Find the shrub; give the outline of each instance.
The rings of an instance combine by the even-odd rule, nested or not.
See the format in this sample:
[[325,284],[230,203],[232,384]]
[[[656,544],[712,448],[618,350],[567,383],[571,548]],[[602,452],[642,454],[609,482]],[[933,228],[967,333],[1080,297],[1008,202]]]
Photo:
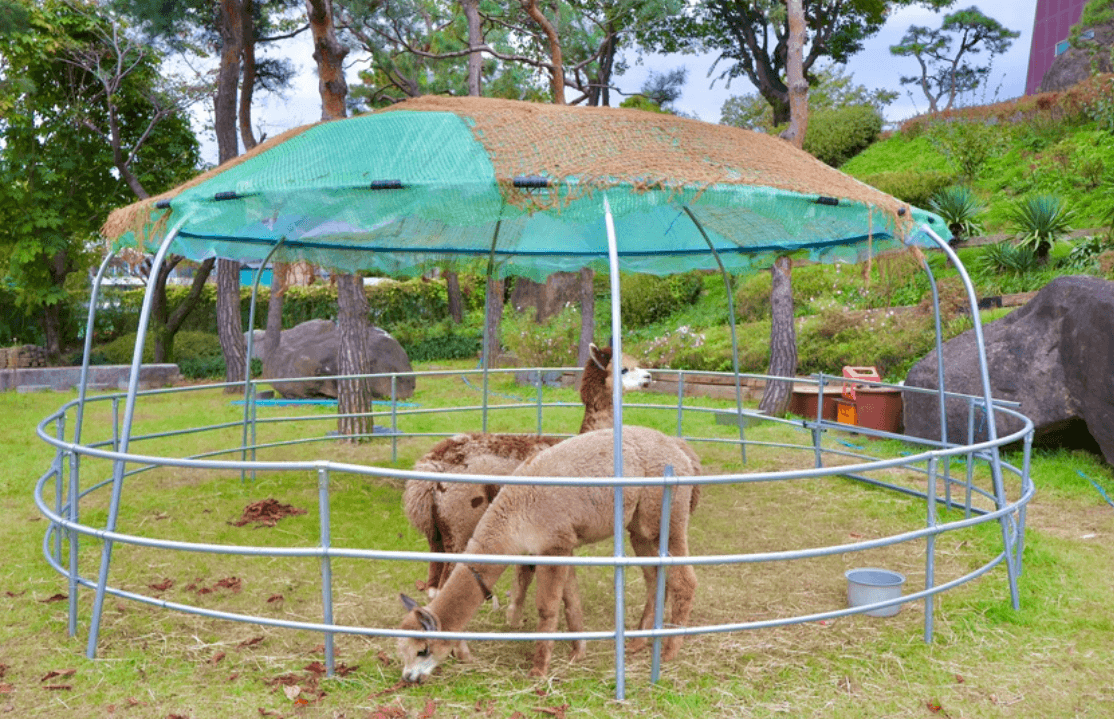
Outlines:
[[1055,243],[1070,231],[1074,213],[1061,198],[1051,195],[1040,195],[1021,199],[1008,209],[1007,215],[1013,229],[1019,236],[1020,245],[1032,248],[1039,260],[1044,260]]
[[747,277],[744,281],[740,282],[734,298],[736,316],[738,320],[744,322],[768,319],[771,311],[770,298],[772,287],[772,278],[770,272],[760,272]]
[[879,173],[861,178],[864,182],[905,202],[918,207],[926,207],[933,195],[954,182],[954,176],[948,173],[940,172],[895,171]]
[[551,367],[574,366],[578,363],[578,348],[581,321],[579,307],[567,306],[542,324],[535,324],[533,311],[519,312],[509,311],[503,320],[502,342],[516,357],[521,366],[532,367]]
[[[188,379],[208,379],[223,380],[226,375],[226,364],[223,357],[198,357],[200,358],[186,359],[182,360],[178,363],[181,374]],[[260,377],[262,373],[262,363],[260,359],[254,357],[250,364],[252,377]]]
[[948,160],[961,177],[969,182],[974,180],[989,160],[1000,153],[1002,146],[1002,129],[996,121],[966,120],[953,119],[933,124],[929,132],[930,141]]
[[961,241],[983,231],[983,226],[977,216],[983,211],[984,207],[972,189],[966,186],[951,186],[938,191],[929,199],[929,208],[944,220],[955,241]]
[[664,319],[687,305],[691,304],[698,298],[703,286],[699,273],[686,273],[667,277],[659,277],[648,275],[625,275],[622,279],[620,304],[624,327],[631,328],[642,327]]
[[1090,272],[1098,269],[1098,258],[1104,253],[1114,250],[1114,236],[1103,236],[1088,236],[1075,243],[1067,256],[1060,262],[1060,266],[1081,272]]
[[805,150],[832,167],[838,167],[864,150],[877,140],[883,126],[883,117],[872,105],[850,105],[817,112],[810,117],[803,145]]
[[1016,245],[1008,239],[988,246],[979,257],[977,269],[986,274],[1004,273],[1018,275],[1030,272],[1038,266],[1039,262],[1035,252],[1030,246]]
[[[223,356],[218,337],[213,334],[191,331],[179,331],[174,338],[173,355],[169,360],[180,364],[193,360],[220,358],[223,366]],[[132,331],[98,348],[97,352],[109,364],[130,364],[133,356],[137,334]],[[144,345],[143,362],[154,362],[154,333],[148,333]]]

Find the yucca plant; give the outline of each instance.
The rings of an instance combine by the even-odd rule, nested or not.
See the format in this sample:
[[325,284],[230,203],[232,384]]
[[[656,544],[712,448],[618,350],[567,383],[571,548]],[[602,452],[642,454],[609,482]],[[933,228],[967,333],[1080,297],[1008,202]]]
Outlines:
[[1031,247],[1039,261],[1044,262],[1054,244],[1070,231],[1074,213],[1062,199],[1053,195],[1038,195],[1019,200],[1008,209],[1007,216],[1017,234],[1018,243],[1022,246]]
[[977,216],[983,211],[984,206],[970,187],[964,186],[950,186],[937,191],[929,200],[930,209],[944,220],[956,243],[982,232],[984,228]]
[[1009,240],[1004,240],[987,247],[979,257],[978,262],[980,269],[990,274],[1006,273],[1016,275],[1022,275],[1037,268],[1039,261],[1033,248],[1025,245],[1015,244]]

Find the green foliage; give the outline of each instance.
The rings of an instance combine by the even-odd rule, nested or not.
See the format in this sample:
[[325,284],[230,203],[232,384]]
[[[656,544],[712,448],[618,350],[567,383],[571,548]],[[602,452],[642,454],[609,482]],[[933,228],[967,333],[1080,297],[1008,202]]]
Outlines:
[[683,306],[692,304],[699,295],[703,285],[699,275],[695,273],[687,273],[663,278],[649,275],[626,275],[622,278],[621,295],[621,309],[624,327],[637,328],[659,321],[677,311]]
[[1062,260],[1061,266],[1081,272],[1097,272],[1099,268],[1098,258],[1106,252],[1114,251],[1114,236],[1108,235],[1096,235],[1085,237],[1074,243],[1067,257]]
[[[214,334],[192,331],[182,331],[176,335],[174,343],[174,357],[169,361],[181,363],[185,361],[213,359],[218,357],[223,363],[223,356],[218,336]],[[137,336],[134,331],[123,335],[113,341],[98,347],[98,352],[108,364],[131,364]],[[143,362],[153,362],[154,335],[148,333],[144,346]]]
[[980,257],[977,269],[984,273],[1002,273],[1020,275],[1033,271],[1039,266],[1039,260],[1032,246],[1016,244],[1008,240],[989,245]]
[[949,162],[963,180],[970,182],[977,178],[990,159],[1000,153],[1003,148],[1003,129],[995,124],[986,122],[962,120],[952,120],[935,123],[929,128],[929,139]]
[[771,310],[770,298],[772,289],[772,278],[770,272],[759,272],[747,277],[738,283],[734,299],[736,316],[739,321],[745,322],[758,321],[769,318]]
[[576,366],[578,362],[578,350],[581,319],[579,307],[567,306],[540,325],[533,321],[534,312],[530,310],[523,312],[508,311],[504,319],[501,333],[503,345],[516,357],[520,366],[531,367],[551,367]]
[[1009,219],[1021,245],[1033,249],[1038,259],[1046,258],[1053,245],[1071,230],[1074,213],[1071,209],[1061,198],[1050,195],[1040,195],[1024,198],[1016,202],[1009,210]]
[[868,184],[899,199],[918,207],[926,207],[936,193],[954,182],[954,176],[948,173],[931,171],[899,170],[863,176],[859,178]]
[[956,242],[982,233],[984,228],[978,217],[984,208],[974,191],[969,186],[951,186],[938,191],[929,199],[929,208],[944,220]]
[[820,111],[810,115],[804,143],[805,150],[832,167],[839,167],[876,141],[882,128],[883,118],[877,109],[869,105],[854,105],[833,109]]

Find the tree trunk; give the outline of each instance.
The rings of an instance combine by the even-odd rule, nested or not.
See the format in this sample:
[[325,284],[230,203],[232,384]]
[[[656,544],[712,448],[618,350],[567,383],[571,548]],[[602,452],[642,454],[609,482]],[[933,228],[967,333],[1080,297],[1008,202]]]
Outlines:
[[270,287],[267,318],[262,350],[265,366],[278,350],[280,343],[282,327],[282,316],[289,264],[275,262],[272,268],[272,281]]
[[477,48],[483,44],[483,39],[479,9],[479,0],[461,0],[462,8],[467,21],[469,47],[472,52],[468,55],[467,66],[467,86],[469,96],[482,96],[482,74],[483,56]]
[[787,82],[789,94],[790,124],[781,136],[798,148],[802,149],[808,123],[808,82],[804,75],[803,62],[804,45],[806,40],[806,27],[802,0],[787,0],[789,34],[786,63]]
[[551,88],[553,95],[552,102],[556,104],[565,104],[564,90],[565,86],[564,75],[563,53],[557,28],[545,15],[540,8],[537,0],[521,0],[524,9],[531,19],[539,26],[546,38],[550,53]]
[[579,273],[580,281],[580,294],[581,328],[578,346],[578,365],[583,367],[589,359],[589,346],[594,340],[594,332],[595,326],[594,321],[595,305],[594,282],[594,271],[588,268],[582,268]]
[[[368,372],[369,306],[363,288],[362,278],[357,274],[336,275],[338,307],[338,327],[340,335],[338,370],[340,375],[362,375]],[[338,433],[351,442],[360,442],[373,432],[371,382],[365,378],[338,380]]]
[[313,57],[317,64],[319,79],[319,91],[322,101],[322,119],[327,120],[346,117],[345,101],[348,89],[344,75],[343,60],[349,50],[337,40],[333,17],[333,7],[332,0],[306,0],[307,14],[314,43]]
[[484,352],[483,365],[486,370],[495,366],[501,350],[500,330],[504,304],[504,281],[493,276],[488,278],[485,294]]
[[240,58],[242,50],[243,4],[235,0],[221,0],[218,10],[217,24],[221,43],[221,63],[218,74],[217,89],[214,104],[214,127],[218,148],[218,160],[221,164],[239,155],[237,131],[238,90],[240,78]]
[[778,258],[772,268],[771,318],[770,363],[767,375],[790,378],[786,381],[768,381],[758,408],[770,416],[783,417],[787,411],[792,392],[793,379],[796,375],[797,357],[791,279],[791,258],[783,256]]
[[242,60],[243,66],[241,90],[241,99],[239,105],[238,119],[240,136],[245,152],[255,147],[257,143],[251,124],[251,107],[256,76],[256,64],[255,49],[256,43],[253,13],[253,0],[243,0],[242,6],[241,29]]
[[454,323],[459,324],[463,323],[463,301],[460,288],[458,272],[446,270],[443,273],[446,281],[448,305],[448,311]]
[[[240,262],[221,258],[216,262],[217,274],[217,292],[216,303],[218,334],[226,364],[225,381],[232,383],[238,383],[245,380],[246,350],[240,300]],[[236,393],[243,390],[234,386],[229,386],[224,389],[226,393]]]

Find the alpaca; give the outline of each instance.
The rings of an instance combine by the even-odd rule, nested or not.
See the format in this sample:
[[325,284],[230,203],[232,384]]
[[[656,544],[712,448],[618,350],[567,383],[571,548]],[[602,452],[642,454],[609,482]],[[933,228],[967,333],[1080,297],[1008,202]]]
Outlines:
[[[402,497],[405,511],[412,525],[426,535],[431,553],[461,553],[484,512],[500,489],[500,485],[408,480]],[[468,433],[443,439],[415,463],[416,471],[458,474],[502,476],[511,474],[522,461],[561,441],[561,437],[535,435]],[[589,360],[584,367],[579,388],[584,410],[580,433],[613,426],[611,347],[602,349],[591,343],[589,350]],[[630,357],[624,356],[621,374],[624,392],[647,387],[652,379],[649,372],[640,368]],[[432,599],[452,571],[452,563],[430,562],[427,581],[416,583]]]
[[[604,540],[613,534],[614,493],[611,487],[583,487],[505,484],[484,514],[467,545],[467,553],[548,556],[571,556],[575,547]],[[425,608],[403,595],[402,601],[408,612],[399,628],[414,631],[460,631],[467,625],[507,565],[458,563],[435,598]],[[572,437],[531,457],[514,470],[516,476],[559,477],[612,477],[614,430],[603,429]],[[683,440],[642,426],[623,426],[624,476],[662,477],[668,464],[677,476],[697,476],[702,473],[699,459]],[[659,550],[662,492],[661,486],[624,487],[624,525],[638,556],[655,556]],[[457,642],[417,637],[398,639],[404,681],[422,682],[450,653]],[[572,572],[570,565],[538,565],[538,632],[551,632],[556,629],[558,604],[567,594],[565,584]],[[667,545],[671,556],[688,556],[687,531],[689,516],[696,503],[697,486],[677,484],[673,494]],[[667,571],[667,598],[671,603],[671,624],[684,625],[690,616],[696,585],[695,571],[688,565],[676,565]],[[643,567],[648,597],[638,628],[653,627],[653,589],[657,576],[655,567]],[[529,675],[542,677],[548,671],[553,641],[538,641]],[[666,637],[662,658],[675,658],[683,637]],[[645,639],[632,641],[631,652],[644,648]],[[574,660],[583,655],[583,644],[574,649]],[[580,622],[568,628],[578,632]]]

